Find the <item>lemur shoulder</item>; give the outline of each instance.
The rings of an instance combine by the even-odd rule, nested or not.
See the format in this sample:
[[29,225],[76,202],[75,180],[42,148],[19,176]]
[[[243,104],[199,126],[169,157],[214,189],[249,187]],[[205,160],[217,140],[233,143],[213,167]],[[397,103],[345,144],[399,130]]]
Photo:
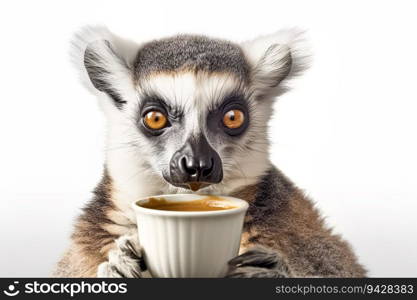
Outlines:
[[202,36],[182,35],[138,44],[121,38],[102,27],[86,27],[75,36],[72,56],[86,87],[98,97],[100,105],[107,119],[107,136],[106,159],[103,177],[94,192],[94,196],[76,221],[70,247],[58,264],[54,275],[66,277],[142,277],[146,268],[137,236],[135,217],[129,205],[134,201],[150,195],[173,193],[198,193],[229,195],[249,201],[249,208],[245,221],[240,255],[230,261],[228,277],[363,277],[367,273],[358,261],[349,244],[329,229],[310,199],[269,161],[269,142],[267,128],[275,99],[286,91],[286,82],[306,69],[308,53],[304,52],[302,34],[296,30],[284,30],[240,44]]

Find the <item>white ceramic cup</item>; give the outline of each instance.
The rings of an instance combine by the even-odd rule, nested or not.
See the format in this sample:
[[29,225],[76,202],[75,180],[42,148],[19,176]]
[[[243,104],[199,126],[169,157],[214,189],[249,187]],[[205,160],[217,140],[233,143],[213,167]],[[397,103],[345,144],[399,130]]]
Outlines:
[[[153,277],[223,277],[227,270],[227,262],[238,254],[244,218],[249,205],[246,201],[231,197],[219,196],[235,208],[225,210],[203,211],[171,211],[146,208],[139,206],[148,202],[149,198],[139,200],[132,204],[137,217],[139,241],[143,249],[145,261],[150,272]],[[208,196],[191,194],[171,194],[151,197],[155,198],[163,198],[167,201],[179,201],[184,202],[202,199]]]

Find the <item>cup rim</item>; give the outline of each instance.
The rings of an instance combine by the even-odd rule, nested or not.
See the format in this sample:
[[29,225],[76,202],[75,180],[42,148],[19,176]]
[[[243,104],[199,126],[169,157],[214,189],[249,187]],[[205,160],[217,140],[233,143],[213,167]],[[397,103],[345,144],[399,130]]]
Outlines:
[[[240,213],[244,212],[248,209],[249,205],[247,201],[235,197],[219,195],[215,195],[215,196],[229,200],[239,204],[239,206],[237,207],[224,210],[200,211],[171,211],[148,208],[143,207],[137,204],[138,202],[146,200],[150,198],[167,197],[180,197],[184,196],[188,197],[193,196],[209,196],[204,194],[186,194],[167,194],[151,196],[145,197],[134,201],[131,205],[135,212],[149,215],[160,216],[183,217],[196,217],[217,216],[221,216]],[[188,201],[192,201],[191,199]]]

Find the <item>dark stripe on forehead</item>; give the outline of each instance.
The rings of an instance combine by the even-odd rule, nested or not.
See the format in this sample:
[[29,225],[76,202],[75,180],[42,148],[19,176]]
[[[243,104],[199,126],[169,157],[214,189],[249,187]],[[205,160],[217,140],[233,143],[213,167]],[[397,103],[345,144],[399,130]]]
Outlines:
[[215,72],[231,72],[235,74],[243,80],[247,80],[249,71],[249,67],[241,49],[238,45],[226,41],[215,39],[211,39],[203,36],[183,35],[173,37],[154,41],[145,44],[139,51],[135,63],[135,74],[138,79],[145,77],[155,72],[168,72],[185,70]]

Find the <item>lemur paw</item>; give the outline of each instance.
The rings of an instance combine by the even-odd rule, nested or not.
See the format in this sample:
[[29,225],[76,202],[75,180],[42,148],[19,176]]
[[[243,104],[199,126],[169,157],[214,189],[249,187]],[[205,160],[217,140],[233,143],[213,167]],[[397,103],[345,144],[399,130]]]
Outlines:
[[142,277],[142,273],[147,269],[143,259],[141,247],[140,247],[137,235],[134,235],[127,235],[119,237],[116,241],[116,248],[109,251],[108,256],[108,261],[102,263],[98,266],[97,277],[110,278],[138,278]]
[[233,278],[284,278],[293,277],[291,270],[286,260],[282,258],[280,254],[276,251],[262,246],[255,246],[244,253],[236,257],[229,261],[229,270],[226,277]]

